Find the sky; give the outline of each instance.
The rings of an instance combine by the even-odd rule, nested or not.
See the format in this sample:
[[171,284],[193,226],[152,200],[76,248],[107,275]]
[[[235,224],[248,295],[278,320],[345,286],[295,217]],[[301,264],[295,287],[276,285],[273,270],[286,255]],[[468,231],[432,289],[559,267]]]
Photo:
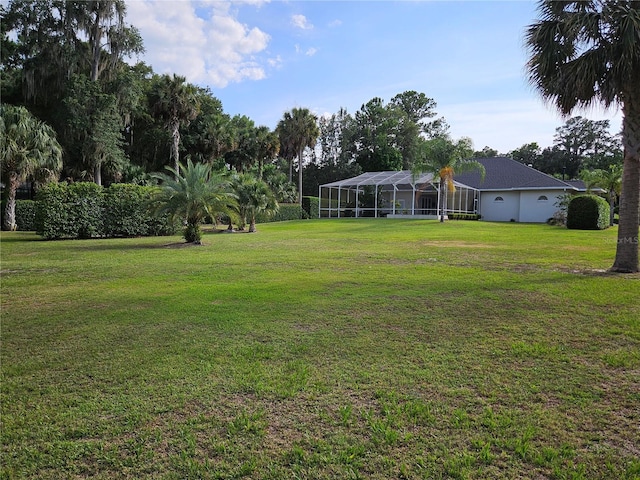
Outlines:
[[[222,102],[225,113],[247,115],[257,124],[275,128],[284,113],[295,107],[309,108],[315,115],[329,115],[344,107],[352,115],[375,96],[387,102],[398,93],[414,89],[435,100],[437,116],[446,118],[452,138],[471,137],[477,150],[487,146],[506,153],[527,143],[536,142],[543,148],[552,145],[555,129],[567,121],[545,103],[527,81],[525,69],[527,53],[524,43],[525,28],[536,20],[536,2],[523,0],[465,1],[281,1],[252,0],[222,1],[166,0],[127,0],[127,22],[140,30],[146,52],[136,59],[151,65],[155,72],[182,75],[190,82],[209,89]],[[595,120],[611,119],[611,133],[620,132],[621,116],[619,111],[588,110],[573,113]]]

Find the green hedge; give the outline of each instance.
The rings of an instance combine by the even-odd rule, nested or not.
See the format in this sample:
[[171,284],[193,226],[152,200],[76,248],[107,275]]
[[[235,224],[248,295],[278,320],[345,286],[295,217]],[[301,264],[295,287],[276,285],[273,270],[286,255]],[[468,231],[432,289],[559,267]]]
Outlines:
[[15,209],[16,217],[16,223],[18,227],[18,230],[25,231],[31,231],[35,230],[36,202],[32,200],[16,200],[16,205]]
[[104,213],[104,231],[110,236],[144,236],[149,234],[149,214],[147,206],[148,200],[153,193],[153,187],[141,187],[137,185],[127,184],[112,184],[109,188],[105,190],[104,199],[105,204]]
[[306,196],[308,197],[303,197],[302,205],[309,218],[314,219],[319,218],[320,201],[321,200],[317,197]]
[[467,220],[476,221],[480,219],[482,215],[476,214],[469,214],[455,213],[451,213],[449,214],[448,215],[448,219],[451,220]]
[[173,235],[177,229],[166,216],[160,218],[151,213],[149,205],[155,191],[153,187],[123,184],[114,184],[105,189],[94,183],[81,182],[70,184],[49,184],[38,192],[36,199],[35,231],[46,239],[109,237],[157,235]]
[[579,195],[571,198],[568,206],[567,215],[567,228],[571,229],[592,230],[602,230],[609,227],[610,213],[610,207],[606,200],[598,196],[592,195]]
[[[31,231],[35,230],[35,222],[36,202],[31,200],[16,200],[15,213],[15,218],[18,231]],[[4,220],[6,204],[5,200],[0,201],[0,224],[4,224]]]
[[269,216],[262,214],[258,214],[256,217],[256,223],[264,223],[304,219],[308,218],[307,212],[298,204],[280,204],[279,210],[275,215]]

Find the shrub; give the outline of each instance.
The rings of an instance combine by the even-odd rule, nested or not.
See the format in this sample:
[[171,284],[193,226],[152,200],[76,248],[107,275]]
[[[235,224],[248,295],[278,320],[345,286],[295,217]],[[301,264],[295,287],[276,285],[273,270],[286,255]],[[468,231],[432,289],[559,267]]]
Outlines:
[[451,214],[448,214],[449,221],[450,220],[467,220],[476,221],[480,219],[482,217],[478,214],[470,214],[455,213]]
[[105,189],[93,183],[76,183],[71,185],[63,184],[51,184],[40,190],[36,198],[36,214],[35,231],[46,239],[106,237],[123,236],[165,235],[174,235],[177,227],[170,219],[168,215],[157,216],[152,213],[150,203],[157,188],[127,184],[114,184]]
[[73,222],[71,218],[70,209],[68,205],[68,185],[63,183],[59,184],[55,183],[50,183],[38,191],[36,198],[36,233],[47,239],[71,238],[75,237]]
[[16,200],[16,207],[15,211],[16,215],[16,222],[19,230],[26,231],[31,231],[35,230],[36,201],[31,200]]
[[256,223],[262,223],[275,222],[292,220],[296,220],[308,218],[307,212],[298,204],[280,204],[278,212],[274,215],[269,216],[262,214],[258,214],[256,217]]
[[609,227],[609,205],[605,199],[594,195],[579,195],[573,197],[569,203],[567,213],[567,228],[572,229],[592,230],[599,229],[601,230]]
[[68,199],[72,221],[74,225],[74,229],[76,233],[75,237],[84,239],[98,237],[104,235],[104,188],[97,184],[90,182],[79,182],[68,185]]
[[149,231],[149,223],[150,217],[147,202],[151,194],[151,187],[143,187],[138,185],[128,184],[111,184],[105,193],[104,224],[105,234],[108,236],[123,236],[127,237],[148,235]]
[[179,225],[173,220],[169,214],[164,214],[160,215],[156,214],[150,214],[147,222],[148,228],[147,236],[169,236],[174,235],[178,232]]
[[302,205],[309,218],[313,219],[315,218],[319,218],[320,199],[317,197],[306,196],[308,197],[303,197]]

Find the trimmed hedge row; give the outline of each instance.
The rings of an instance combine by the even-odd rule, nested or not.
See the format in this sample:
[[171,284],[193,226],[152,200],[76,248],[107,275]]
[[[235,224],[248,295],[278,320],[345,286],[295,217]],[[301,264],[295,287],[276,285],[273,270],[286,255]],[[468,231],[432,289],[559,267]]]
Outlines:
[[455,213],[452,213],[448,214],[448,219],[451,220],[466,220],[475,221],[480,220],[481,216],[482,215],[476,214],[469,214]]
[[310,219],[315,219],[319,218],[320,204],[320,199],[317,197],[306,196],[308,197],[303,197],[302,206],[305,211]]
[[571,229],[592,230],[602,230],[609,227],[610,217],[610,207],[606,200],[601,197],[594,195],[579,195],[571,198],[567,211],[567,228]]
[[309,217],[307,213],[299,204],[279,204],[279,211],[274,215],[269,216],[262,214],[258,214],[256,217],[256,223],[264,223],[284,221],[305,219]]
[[[35,222],[36,202],[32,200],[16,200],[15,211],[15,219],[18,231],[31,231],[35,230]],[[4,225],[4,220],[6,204],[5,200],[0,201],[0,223]]]
[[35,230],[36,207],[37,205],[35,201],[31,200],[16,200],[15,215],[16,213],[16,223],[19,230],[26,231],[31,231]]
[[114,184],[106,189],[94,183],[86,182],[69,184],[61,183],[47,185],[39,191],[36,198],[35,231],[46,239],[109,237],[161,235],[173,235],[177,228],[165,217],[160,218],[151,213],[149,205],[156,189],[151,187],[127,184]]

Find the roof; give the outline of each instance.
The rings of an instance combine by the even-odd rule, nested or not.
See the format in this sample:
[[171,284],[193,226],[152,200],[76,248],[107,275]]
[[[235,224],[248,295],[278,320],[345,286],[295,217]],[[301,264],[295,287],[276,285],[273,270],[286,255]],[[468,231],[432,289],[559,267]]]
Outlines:
[[[587,192],[587,188],[585,182],[581,180],[569,180],[565,181],[572,186],[580,192]],[[592,187],[589,191],[596,193],[605,193],[608,191],[607,190],[600,187]]]
[[414,177],[411,171],[403,171],[366,172],[356,177],[338,181],[322,185],[322,187],[333,188],[344,188],[364,186],[395,185],[393,186],[404,185],[410,186],[433,182],[433,175],[426,173]]
[[455,179],[459,182],[480,190],[501,190],[552,189],[573,190],[577,188],[567,182],[560,180],[510,158],[506,157],[491,157],[475,159],[485,167],[486,173],[484,180],[481,179],[480,173],[476,171],[456,174]]
[[[455,174],[454,182],[456,186],[485,191],[528,190],[551,189],[584,191],[584,187],[560,180],[510,158],[506,157],[488,157],[475,159],[485,167],[486,174],[483,180],[479,171]],[[321,185],[324,188],[357,188],[363,186],[374,186],[391,185],[396,186],[405,185],[409,187],[433,183],[434,176],[428,172],[414,177],[412,171],[399,171],[366,172],[356,177]]]

